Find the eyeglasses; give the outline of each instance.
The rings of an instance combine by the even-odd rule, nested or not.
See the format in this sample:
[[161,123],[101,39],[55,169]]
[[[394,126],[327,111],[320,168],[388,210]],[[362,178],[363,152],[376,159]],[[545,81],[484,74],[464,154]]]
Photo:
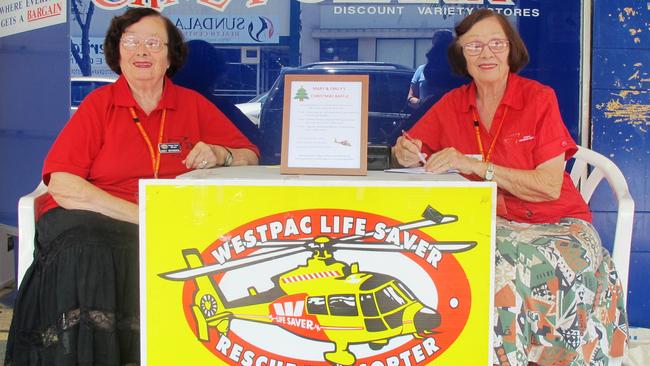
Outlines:
[[505,39],[493,39],[485,43],[478,41],[469,42],[461,46],[467,55],[474,56],[478,55],[482,53],[486,44],[493,53],[500,53],[504,52],[508,49],[509,45],[509,40]]
[[143,43],[146,49],[152,52],[159,52],[164,45],[169,45],[160,39],[155,37],[150,37],[143,40],[143,41],[136,37],[131,35],[127,35],[122,37],[121,44],[126,50],[133,51],[139,48],[140,44]]

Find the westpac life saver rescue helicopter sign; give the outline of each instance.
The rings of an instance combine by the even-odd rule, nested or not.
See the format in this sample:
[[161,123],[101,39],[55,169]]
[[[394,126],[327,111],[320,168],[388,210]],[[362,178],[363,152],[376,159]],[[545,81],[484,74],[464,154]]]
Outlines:
[[491,294],[492,192],[489,188],[418,187],[192,186],[146,185],[145,222],[141,231],[141,301],[142,355],[144,364],[279,366],[294,365],[490,365]]

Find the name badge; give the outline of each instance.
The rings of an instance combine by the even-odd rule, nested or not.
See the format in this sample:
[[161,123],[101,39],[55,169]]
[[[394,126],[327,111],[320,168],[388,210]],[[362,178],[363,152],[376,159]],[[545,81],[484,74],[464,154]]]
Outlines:
[[164,143],[158,144],[159,151],[161,154],[174,153],[180,153],[181,151],[181,145],[180,143],[176,143],[168,142],[169,143]]

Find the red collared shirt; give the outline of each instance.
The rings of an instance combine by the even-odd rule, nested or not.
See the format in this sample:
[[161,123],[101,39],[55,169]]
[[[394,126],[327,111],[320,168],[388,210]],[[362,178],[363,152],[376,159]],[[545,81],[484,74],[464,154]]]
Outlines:
[[[554,91],[549,87],[532,80],[510,73],[506,90],[494,116],[490,132],[480,123],[480,133],[483,149],[487,154],[502,119],[503,125],[494,147],[490,161],[497,165],[517,169],[531,170],[552,158],[564,153],[565,159],[569,159],[577,151],[577,147],[562,120]],[[476,88],[473,82],[449,92],[426,113],[409,132],[410,135],[423,141],[423,152],[430,154],[446,147],[453,147],[465,154],[480,154],[473,122],[474,118],[472,111],[476,111]],[[560,196],[557,200],[542,202],[532,202],[524,201],[505,191],[500,191],[504,198],[506,210],[498,213],[508,220],[536,223],[555,222],[564,217],[571,217],[591,221],[591,213],[587,205],[573,184],[569,175],[565,172]]]
[[[233,148],[247,148],[259,155],[257,148],[210,102],[198,93],[175,85],[167,77],[159,105],[147,116],[135,101],[125,78],[121,76],[115,83],[99,88],[88,95],[60,133],[46,157],[43,170],[43,180],[47,184],[52,172],[68,172],[79,176],[112,195],[136,203],[138,202],[138,180],[142,178],[153,178],[153,169],[149,150],[130,113],[129,107],[133,107],[155,150],[157,150],[159,129],[163,110],[167,110],[162,143],[180,144],[180,152],[162,153],[158,176],[162,178],[173,178],[188,171],[182,161],[199,140],[209,144],[223,145]],[[49,194],[44,200],[40,209],[41,214],[58,205]]]

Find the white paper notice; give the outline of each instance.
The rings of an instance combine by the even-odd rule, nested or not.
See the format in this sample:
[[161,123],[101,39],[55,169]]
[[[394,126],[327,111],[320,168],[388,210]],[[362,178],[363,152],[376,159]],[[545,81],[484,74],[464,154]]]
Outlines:
[[460,172],[456,169],[448,169],[447,171],[440,173],[433,173],[425,170],[425,168],[421,166],[417,166],[419,167],[403,168],[395,168],[383,170],[386,172],[396,173],[415,174],[441,174],[454,173],[458,173]]
[[21,33],[62,23],[67,21],[67,0],[0,0],[0,38],[15,34]]
[[288,148],[287,166],[293,168],[340,168],[357,169],[361,167],[360,154],[362,103],[362,83],[354,81],[349,82],[341,81],[332,82],[314,81],[295,81],[291,82],[290,130]]

